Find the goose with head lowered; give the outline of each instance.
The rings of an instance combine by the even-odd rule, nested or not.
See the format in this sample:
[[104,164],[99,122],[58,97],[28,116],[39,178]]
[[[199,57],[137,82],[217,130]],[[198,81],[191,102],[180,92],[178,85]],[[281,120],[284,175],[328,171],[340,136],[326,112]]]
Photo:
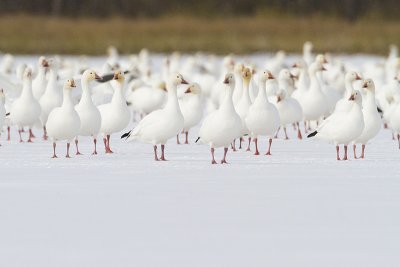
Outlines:
[[57,141],[67,140],[67,152],[66,157],[70,158],[69,150],[71,141],[79,134],[81,124],[79,116],[75,109],[71,94],[71,91],[76,87],[75,83],[73,79],[68,79],[65,83],[63,90],[63,101],[61,106],[54,109],[50,112],[46,125],[47,132],[49,137],[53,140],[53,158],[57,158],[56,153],[56,145]]
[[115,71],[114,78],[112,79],[116,81],[114,88],[114,93],[112,99],[110,103],[98,106],[101,116],[101,125],[100,132],[103,136],[103,139],[106,153],[113,153],[110,147],[110,135],[114,133],[119,132],[125,129],[128,125],[131,119],[131,113],[126,103],[124,92],[124,87],[123,89],[125,78],[123,72],[119,71]]
[[184,124],[184,118],[180,109],[177,96],[177,87],[182,84],[188,84],[181,74],[176,74],[171,76],[167,87],[168,95],[167,103],[165,105],[163,109],[155,110],[143,118],[135,128],[121,136],[121,138],[126,138],[127,141],[139,140],[143,142],[152,144],[154,149],[154,157],[157,162],[159,159],[157,153],[157,145],[161,145],[161,160],[166,161],[164,150],[165,150],[165,145],[170,138],[174,137],[182,131]]
[[92,100],[91,93],[90,82],[96,80],[101,80],[102,78],[93,70],[88,69],[82,75],[81,81],[82,87],[82,95],[79,103],[75,107],[80,119],[81,125],[79,133],[75,140],[76,150],[77,155],[81,154],[78,147],[78,136],[93,136],[94,148],[93,155],[97,155],[97,148],[96,150],[97,142],[97,137],[100,130],[101,124],[101,115],[97,107]]
[[361,135],[363,131],[364,127],[364,120],[362,110],[362,97],[360,91],[354,91],[351,95],[348,100],[350,103],[348,110],[335,110],[335,112],[322,122],[322,124],[313,132],[306,137],[314,137],[325,140],[334,143],[336,147],[336,155],[337,160],[340,160],[339,153],[339,145],[342,144],[344,145],[344,155],[343,160],[347,160],[347,148],[349,143],[353,141]]
[[10,111],[10,119],[13,124],[17,126],[20,138],[20,142],[23,142],[21,134],[23,127],[29,127],[29,137],[28,142],[32,142],[32,137],[33,135],[31,129],[36,122],[38,121],[41,114],[41,107],[38,101],[34,97],[32,91],[32,72],[30,68],[26,68],[24,72],[23,79],[23,88],[20,97],[15,100],[12,104]]
[[196,140],[209,145],[211,149],[212,164],[217,164],[214,155],[215,148],[224,147],[224,156],[220,163],[222,164],[227,163],[226,158],[228,148],[235,138],[239,138],[242,134],[242,121],[240,117],[237,113],[234,107],[232,98],[235,85],[235,79],[233,73],[229,73],[225,75],[223,83],[224,87],[220,88],[226,91],[222,102],[218,109],[209,114],[204,120],[200,129],[198,139]]
[[266,94],[266,83],[268,79],[274,79],[274,77],[270,71],[264,71],[259,74],[259,92],[256,98],[253,103],[250,107],[246,119],[246,124],[250,133],[251,137],[254,138],[255,146],[256,148],[255,155],[259,155],[258,144],[258,136],[263,135],[269,137],[269,146],[266,155],[271,155],[272,138],[279,126],[280,120],[278,111],[274,105],[270,103]]

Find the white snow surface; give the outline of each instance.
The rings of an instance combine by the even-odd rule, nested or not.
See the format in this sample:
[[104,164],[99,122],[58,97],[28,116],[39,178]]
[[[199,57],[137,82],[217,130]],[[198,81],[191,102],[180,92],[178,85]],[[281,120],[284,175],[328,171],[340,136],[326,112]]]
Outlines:
[[[388,130],[384,130],[366,147],[366,160],[336,161],[335,146],[315,140],[273,140],[272,156],[254,156],[246,151],[228,152],[228,165],[211,165],[209,147],[193,144],[197,136],[197,128],[190,133],[190,145],[176,145],[172,139],[166,147],[167,162],[154,162],[152,146],[139,143],[127,143],[116,135],[111,138],[112,155],[104,155],[103,142],[99,141],[99,155],[91,156],[92,143],[90,138],[81,138],[81,151],[84,155],[65,159],[65,143],[58,143],[58,159],[51,159],[52,151],[51,143],[40,140],[41,132],[35,131],[37,138],[33,144],[19,143],[15,128],[11,142],[5,141],[5,133],[1,136],[0,159],[0,266],[102,266],[201,267],[282,266],[313,267],[400,266],[399,242],[400,238],[400,153]],[[266,152],[267,140],[261,139],[260,152]],[[221,159],[223,151],[217,150],[217,159]],[[353,58],[354,65],[361,60],[357,57]],[[291,128],[289,134],[293,139],[295,135]]]

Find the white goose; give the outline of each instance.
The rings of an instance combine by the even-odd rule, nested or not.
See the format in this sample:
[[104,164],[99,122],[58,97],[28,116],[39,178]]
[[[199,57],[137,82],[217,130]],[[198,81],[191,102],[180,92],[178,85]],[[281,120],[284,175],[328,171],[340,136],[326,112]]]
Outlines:
[[[82,75],[81,81],[82,87],[82,95],[79,103],[75,107],[80,119],[81,123],[80,131],[79,132],[79,136],[92,136],[94,144],[94,150],[93,155],[97,154],[96,146],[97,144],[97,136],[99,132],[101,125],[101,117],[100,113],[98,109],[94,104],[91,97],[91,89],[89,85],[90,81],[99,80],[103,79],[94,71],[89,69],[85,71]],[[76,150],[77,155],[81,154],[78,147],[78,135],[75,140]]]
[[70,143],[79,133],[80,128],[81,124],[79,116],[75,109],[71,94],[71,90],[76,87],[75,83],[73,79],[66,80],[63,90],[63,102],[61,106],[53,109],[50,113],[46,124],[46,128],[49,136],[53,141],[53,158],[57,158],[56,153],[56,145],[57,141],[67,140],[67,152],[66,157],[70,159],[69,151],[70,147]]
[[114,133],[119,132],[125,129],[128,125],[131,119],[131,113],[126,103],[123,88],[125,77],[121,71],[116,71],[113,78],[116,81],[114,94],[110,103],[98,106],[101,116],[101,125],[100,132],[103,136],[103,139],[106,153],[113,153],[110,147],[110,135]]
[[246,119],[246,124],[251,135],[254,139],[256,150],[255,155],[259,155],[258,146],[258,140],[257,135],[263,135],[269,137],[269,146],[266,155],[271,155],[272,136],[274,135],[278,128],[280,123],[279,113],[275,106],[271,103],[270,103],[266,94],[266,81],[269,79],[273,79],[271,72],[265,71],[259,74],[259,92],[255,100],[249,109]]
[[[249,109],[252,104],[249,93],[250,87],[250,83],[252,76],[252,71],[247,67],[246,66],[243,70],[242,74],[243,86],[242,96],[241,98],[235,107],[237,113],[240,117],[242,121],[242,136],[249,134],[249,131],[246,125],[246,119]],[[248,137],[248,146],[246,151],[250,151],[251,137]],[[242,138],[240,140],[240,144],[239,148],[241,148]]]
[[40,100],[46,89],[47,80],[46,79],[46,71],[49,66],[49,64],[45,57],[44,58],[43,56],[39,58],[38,67],[38,73],[32,83],[33,94],[36,99]]
[[214,155],[215,148],[224,147],[224,156],[220,163],[222,164],[227,163],[226,158],[229,146],[235,138],[239,138],[242,134],[242,122],[234,107],[232,97],[235,86],[235,82],[234,75],[231,73],[226,74],[223,82],[225,91],[223,102],[221,104],[218,109],[208,115],[204,120],[199,132],[199,136],[196,142],[200,141],[210,146],[212,158],[211,164],[217,164]]
[[39,101],[41,108],[41,113],[40,120],[43,126],[43,139],[47,141],[47,135],[46,126],[45,126],[47,122],[48,116],[53,109],[60,106],[62,103],[62,97],[63,97],[61,88],[59,88],[57,81],[57,73],[58,69],[57,62],[53,60],[49,62],[50,76],[44,93],[41,97]]
[[377,110],[377,106],[375,100],[375,87],[374,83],[372,79],[368,79],[364,81],[363,88],[367,89],[366,90],[366,94],[362,102],[362,109],[364,120],[365,125],[362,134],[354,141],[353,150],[354,154],[354,158],[357,158],[356,153],[356,144],[362,144],[362,151],[361,158],[363,159],[365,156],[365,147],[367,142],[376,136],[379,132],[381,128],[382,122],[381,116]]
[[352,104],[352,103],[348,101],[348,99],[354,92],[354,90],[353,83],[359,80],[361,80],[361,78],[357,72],[353,71],[350,71],[345,74],[345,93],[342,99],[341,99],[336,103],[335,110],[345,110],[350,106],[351,108]]
[[166,104],[163,109],[156,110],[144,117],[134,129],[121,136],[121,138],[126,138],[128,141],[139,140],[153,145],[155,160],[158,161],[159,159],[157,155],[157,145],[161,144],[162,155],[160,159],[164,161],[165,157],[164,151],[165,145],[169,139],[177,135],[183,129],[184,123],[184,119],[178,103],[177,94],[177,86],[183,84],[188,84],[181,74],[171,75],[168,86],[168,99]]
[[339,153],[339,145],[342,144],[344,145],[344,155],[343,160],[347,160],[347,148],[348,144],[360,136],[363,131],[364,127],[364,120],[362,111],[361,106],[362,101],[362,97],[359,91],[355,91],[348,100],[351,104],[350,109],[346,111],[340,110],[336,110],[333,114],[323,121],[321,125],[317,128],[318,129],[306,137],[311,137],[315,136],[320,139],[326,140],[334,143],[336,147],[337,160],[340,160]]
[[28,142],[32,142],[33,135],[31,129],[34,124],[38,121],[41,113],[41,108],[39,103],[34,97],[32,91],[32,73],[31,69],[27,68],[24,73],[23,78],[23,88],[20,97],[15,100],[12,105],[10,111],[10,118],[11,122],[19,128],[18,130],[20,138],[20,142],[23,142],[21,134],[22,132],[22,128],[26,126],[30,127],[29,133],[29,137]]
[[[188,134],[190,129],[195,126],[201,121],[203,114],[203,104],[201,94],[202,91],[200,87],[197,83],[190,84],[185,93],[179,100],[179,104],[184,118],[184,124],[183,131],[185,134],[185,144],[188,144]],[[179,144],[179,136],[177,136],[178,142]]]
[[6,113],[5,104],[5,95],[3,89],[1,89],[0,92],[0,137],[1,135],[1,134],[5,120]]

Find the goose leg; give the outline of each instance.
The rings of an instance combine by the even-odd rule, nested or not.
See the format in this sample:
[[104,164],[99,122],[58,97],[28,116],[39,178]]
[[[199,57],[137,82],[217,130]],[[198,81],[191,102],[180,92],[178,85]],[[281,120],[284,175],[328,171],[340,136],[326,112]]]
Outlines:
[[20,139],[20,142],[24,142],[22,138],[22,131],[20,128],[18,131]]
[[237,151],[236,148],[236,140],[235,138],[231,144],[232,149],[235,153]]
[[339,154],[339,149],[340,151],[339,145],[336,145],[336,148],[337,160],[341,160]]
[[365,144],[362,144],[362,151],[361,158],[364,159],[365,157],[365,153],[364,155],[365,149]]
[[94,153],[93,151],[92,155],[97,155],[98,154],[97,151],[97,139],[95,138],[93,138],[94,148]]
[[304,120],[304,130],[306,134],[308,132],[307,127],[307,122],[308,121]]
[[221,164],[226,164],[229,162],[226,161],[226,157],[228,150],[228,149],[226,146],[224,149],[224,156],[222,160],[221,159]]
[[283,127],[285,135],[285,140],[288,140],[289,138],[287,134],[287,132],[286,127]]
[[32,138],[33,138],[32,128],[31,130],[29,127],[29,137],[27,142],[31,142],[29,143],[33,142]]
[[254,139],[255,145],[256,150],[254,155],[260,155],[258,148],[258,139],[256,138]]
[[185,144],[189,144],[188,139],[188,131],[185,131]]
[[274,137],[274,139],[277,139],[278,137],[279,132],[281,127],[279,126]]
[[44,126],[43,129],[43,140],[47,140],[48,139],[46,126]]
[[348,160],[347,153],[347,145],[344,145],[344,156],[343,160]]
[[167,161],[165,157],[164,150],[165,150],[165,146],[163,143],[161,146],[161,150],[162,154],[160,159],[163,161]]
[[53,142],[53,154],[52,158],[57,158],[56,153],[56,142]]
[[113,152],[110,148],[110,135],[107,135],[106,138],[107,138],[106,141],[106,153],[113,153]]
[[10,131],[11,127],[9,126],[8,125],[7,130],[8,134],[7,141],[10,141],[10,137],[11,137]]
[[355,145],[354,143],[353,148],[354,159],[357,159],[356,147],[356,143]]
[[297,136],[299,140],[302,140],[302,136],[299,124],[299,122],[297,122],[296,125],[297,125],[297,129],[298,133]]
[[392,130],[392,140],[396,140],[394,134]]
[[155,161],[159,161],[157,154],[157,145],[154,145],[153,147],[154,151]]
[[399,150],[400,148],[400,134],[397,134],[397,138],[399,145]]
[[251,137],[249,137],[248,140],[248,146],[246,150],[247,151],[251,151],[250,147],[251,149]]
[[269,141],[269,145],[267,153],[264,155],[271,155],[271,148],[272,142],[272,138],[270,138]]
[[66,158],[70,158],[69,152],[70,148],[70,144],[68,141],[67,146],[67,151]]
[[180,144],[179,136],[179,132],[176,137],[177,141],[177,144]]
[[215,150],[212,146],[211,148],[211,153],[212,159],[211,164],[217,164],[217,162],[216,162],[214,154]]
[[76,155],[82,155],[79,151],[78,144],[78,140],[76,137],[75,141],[76,151]]
[[242,149],[242,143],[243,139],[241,136],[240,138],[239,142],[240,140],[239,145],[239,149]]

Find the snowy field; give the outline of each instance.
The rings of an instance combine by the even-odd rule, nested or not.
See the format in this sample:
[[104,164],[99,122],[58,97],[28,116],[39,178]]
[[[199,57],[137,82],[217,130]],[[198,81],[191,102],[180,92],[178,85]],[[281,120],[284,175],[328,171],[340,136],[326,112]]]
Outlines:
[[[111,147],[116,154],[104,155],[103,143],[99,142],[99,155],[91,156],[92,144],[90,139],[81,138],[81,151],[84,155],[65,160],[65,143],[58,145],[58,159],[51,159],[52,145],[37,138],[33,144],[18,143],[17,134],[14,128],[12,142],[6,142],[4,132],[1,138],[0,161],[0,266],[142,266],[163,267],[302,266],[307,267],[350,266],[400,266],[400,153],[388,130],[383,130],[366,148],[366,160],[351,160],[336,162],[334,146],[315,140],[274,140],[271,156],[254,156],[246,151],[228,152],[228,165],[210,165],[210,155],[208,146],[194,144],[197,128],[190,135],[191,145],[176,145],[172,139],[166,149],[167,162],[154,162],[152,146],[138,143],[126,143],[116,135],[112,136]],[[371,58],[354,57],[351,62],[355,64]],[[267,140],[263,139],[259,149],[265,153]],[[222,151],[218,149],[217,159],[222,158]],[[288,135],[295,137],[292,129]]]

